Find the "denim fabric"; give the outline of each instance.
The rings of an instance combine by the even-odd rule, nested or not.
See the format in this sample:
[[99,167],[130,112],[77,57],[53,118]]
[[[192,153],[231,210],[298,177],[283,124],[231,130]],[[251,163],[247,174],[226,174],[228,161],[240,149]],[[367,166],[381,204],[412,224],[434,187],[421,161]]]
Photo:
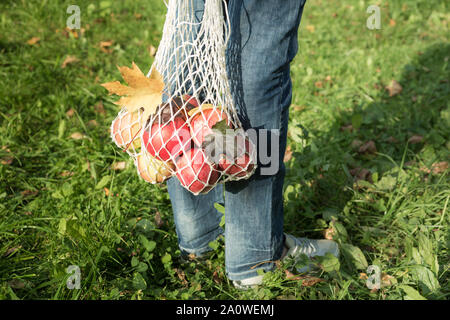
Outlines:
[[[273,261],[279,259],[282,253],[284,241],[283,230],[283,198],[282,193],[285,171],[283,160],[285,149],[289,111],[292,95],[292,85],[290,75],[290,63],[297,52],[297,33],[305,1],[301,0],[230,0],[228,9],[231,23],[231,34],[227,51],[227,64],[233,98],[240,118],[245,128],[279,130],[279,135],[272,135],[269,144],[279,139],[278,161],[279,169],[275,175],[262,175],[259,170],[248,180],[226,183],[224,189],[222,183],[205,195],[194,196],[180,185],[177,179],[170,179],[167,183],[173,210],[179,244],[182,254],[193,253],[200,256],[210,249],[208,243],[216,239],[223,231],[219,224],[221,216],[214,207],[214,202],[225,202],[225,260],[227,275],[231,280],[240,280],[257,275],[257,269],[272,270],[274,265]],[[201,7],[203,1],[196,0],[196,6]]]

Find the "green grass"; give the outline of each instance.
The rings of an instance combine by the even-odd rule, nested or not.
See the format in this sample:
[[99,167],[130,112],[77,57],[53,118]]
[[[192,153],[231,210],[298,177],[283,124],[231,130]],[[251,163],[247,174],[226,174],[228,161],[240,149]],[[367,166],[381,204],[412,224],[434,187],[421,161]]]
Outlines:
[[[63,35],[69,1],[3,1],[0,5],[0,257],[0,299],[406,299],[410,298],[449,299],[449,273],[449,170],[436,170],[436,164],[449,161],[450,98],[449,93],[449,9],[444,1],[381,1],[381,30],[366,29],[366,8],[372,3],[365,1],[308,1],[299,31],[299,53],[292,64],[294,91],[290,118],[289,141],[293,156],[287,163],[285,187],[285,230],[293,235],[323,238],[325,230],[332,230],[343,252],[338,265],[331,258],[320,261],[323,270],[314,276],[325,280],[312,286],[302,286],[302,281],[286,279],[284,271],[288,264],[266,275],[264,287],[244,292],[237,291],[225,277],[223,240],[212,243],[214,250],[204,264],[180,263],[169,198],[165,187],[153,186],[140,181],[130,159],[109,140],[109,125],[119,111],[99,84],[121,78],[115,65],[130,65],[133,60],[146,72],[154,59],[147,53],[150,45],[158,47],[165,11],[163,1],[102,1],[93,5],[80,0],[83,36]],[[360,277],[370,265],[378,265],[383,273],[392,277],[380,290],[371,291]],[[81,290],[66,289],[66,267],[77,264],[81,270]],[[385,88],[392,80],[399,82],[404,90],[391,98]],[[358,144],[374,141],[376,152],[360,154]],[[61,69],[62,61],[70,54],[81,60]],[[127,161],[127,169],[120,171],[110,170],[115,161]],[[109,53],[101,51],[99,42],[114,41]],[[353,175],[363,168],[365,180],[355,182]],[[75,131],[84,134],[85,138],[76,140],[69,138]],[[420,143],[407,143],[412,136],[422,136]],[[93,106],[103,102],[105,113],[99,113]],[[34,36],[41,40],[33,46],[26,43]],[[65,115],[69,109],[74,109],[74,116]],[[104,186],[114,196],[105,196]]]

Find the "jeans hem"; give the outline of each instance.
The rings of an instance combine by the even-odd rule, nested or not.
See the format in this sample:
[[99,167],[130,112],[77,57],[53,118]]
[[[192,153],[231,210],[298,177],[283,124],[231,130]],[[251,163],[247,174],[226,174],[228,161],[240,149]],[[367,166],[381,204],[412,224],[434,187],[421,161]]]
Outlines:
[[[210,246],[209,248],[209,242],[208,245],[198,248],[192,249],[186,248],[179,244],[178,246],[181,251],[181,255],[186,255],[186,256],[190,254],[195,254],[197,258],[203,257],[202,256],[202,255],[213,250]],[[215,235],[211,241],[215,241],[216,240],[222,235],[223,235],[223,230],[220,230],[219,228],[219,230],[216,235]]]

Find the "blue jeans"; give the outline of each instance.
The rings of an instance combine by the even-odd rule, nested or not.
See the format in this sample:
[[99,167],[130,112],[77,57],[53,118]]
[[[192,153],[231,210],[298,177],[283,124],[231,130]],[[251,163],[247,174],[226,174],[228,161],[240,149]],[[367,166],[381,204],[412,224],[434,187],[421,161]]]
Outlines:
[[[225,261],[227,276],[232,280],[240,280],[257,275],[257,269],[271,270],[275,267],[273,261],[281,257],[284,243],[283,226],[283,183],[285,172],[283,157],[285,152],[289,109],[292,96],[292,85],[290,75],[290,63],[297,52],[297,33],[303,10],[305,0],[230,0],[228,9],[231,23],[231,34],[227,51],[227,62],[233,98],[240,118],[245,128],[264,129],[278,129],[280,134],[271,137],[279,140],[278,161],[279,169],[275,175],[261,175],[260,169],[248,180],[220,184],[207,194],[195,196],[181,186],[178,180],[174,178],[168,180],[167,184],[172,205],[179,245],[182,254],[195,253],[198,257],[210,250],[209,243],[224,233],[225,239]],[[225,203],[225,232],[219,225],[222,216],[214,207],[214,202]],[[195,0],[195,5],[202,8],[203,0]]]

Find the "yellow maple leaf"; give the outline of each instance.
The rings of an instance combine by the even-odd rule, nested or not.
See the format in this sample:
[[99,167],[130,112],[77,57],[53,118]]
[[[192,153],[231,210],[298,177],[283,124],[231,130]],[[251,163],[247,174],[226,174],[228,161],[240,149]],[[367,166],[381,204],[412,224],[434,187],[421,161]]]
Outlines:
[[149,77],[146,77],[134,62],[132,64],[132,68],[125,67],[118,67],[124,80],[129,86],[122,85],[119,81],[115,81],[102,84],[109,92],[109,94],[115,94],[121,96],[121,97],[115,104],[126,108],[130,113],[135,112],[142,108],[144,109],[143,114],[144,122],[148,119],[149,115],[154,113],[157,108],[162,102],[162,94],[164,87],[164,83],[162,77],[155,67]]

